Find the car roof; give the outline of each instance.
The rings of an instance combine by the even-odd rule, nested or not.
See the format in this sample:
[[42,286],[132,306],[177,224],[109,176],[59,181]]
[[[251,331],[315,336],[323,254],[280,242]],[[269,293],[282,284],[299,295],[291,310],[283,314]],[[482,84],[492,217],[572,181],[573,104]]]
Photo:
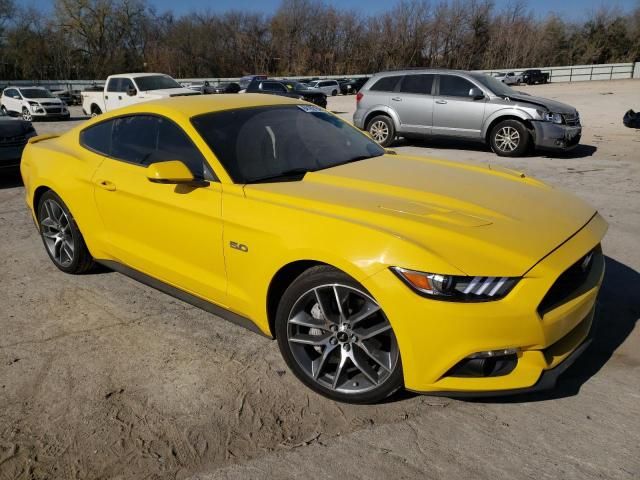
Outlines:
[[136,78],[152,76],[169,76],[169,75],[162,73],[145,73],[139,72],[141,73],[133,73],[119,74],[109,76],[112,78]]
[[307,103],[300,100],[279,96],[247,93],[236,95],[199,95],[181,96],[144,102],[117,109],[111,112],[102,114],[84,123],[81,127],[85,128],[88,124],[98,123],[112,117],[135,114],[156,114],[165,116],[169,118],[187,120],[198,115],[220,111],[264,106],[295,105]]

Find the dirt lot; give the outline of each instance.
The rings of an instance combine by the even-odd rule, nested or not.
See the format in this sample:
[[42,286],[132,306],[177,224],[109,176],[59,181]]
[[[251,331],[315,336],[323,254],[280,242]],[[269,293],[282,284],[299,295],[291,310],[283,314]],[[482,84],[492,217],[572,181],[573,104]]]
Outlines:
[[[640,110],[640,80],[548,85],[522,88],[578,107],[585,125],[583,144],[570,155],[503,160],[480,146],[438,141],[397,145],[397,150],[453,159],[495,163],[521,170],[576,193],[596,206],[611,224],[604,246],[609,262],[599,310],[600,327],[594,345],[564,376],[558,390],[547,394],[472,402],[405,394],[379,406],[350,406],[327,401],[304,388],[287,370],[274,343],[110,271],[78,277],[62,275],[50,262],[23,203],[23,190],[16,175],[0,178],[0,479],[134,478],[138,479],[297,478],[511,478],[640,479],[640,334],[636,325],[640,312],[640,134],[622,126],[621,117],[630,106]],[[331,98],[329,107],[349,119],[355,103],[354,97]],[[40,133],[65,130],[76,122],[37,123]]]

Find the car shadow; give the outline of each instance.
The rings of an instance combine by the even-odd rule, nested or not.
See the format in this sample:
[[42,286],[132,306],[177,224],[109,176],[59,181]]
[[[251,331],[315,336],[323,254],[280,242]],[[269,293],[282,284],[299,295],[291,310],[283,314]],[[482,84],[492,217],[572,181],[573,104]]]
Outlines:
[[19,167],[4,169],[0,170],[0,189],[6,189],[19,187],[23,186],[23,182],[20,174]]
[[581,387],[605,365],[618,348],[632,332],[640,316],[640,297],[637,293],[640,287],[640,273],[629,267],[609,257],[606,257],[606,269],[604,281],[599,295],[594,328],[593,342],[584,353],[559,378],[555,389],[543,392],[502,397],[484,398],[467,400],[478,403],[513,403],[543,401],[574,396],[579,393]]
[[[413,139],[403,137],[395,141],[389,148],[409,146],[425,148],[436,148],[446,150],[466,150],[493,153],[491,149],[487,144],[477,141],[462,139],[452,139],[441,137],[431,137],[426,139],[418,138]],[[545,158],[576,159],[593,156],[598,148],[592,145],[580,144],[572,150],[564,152],[558,151],[530,150],[525,156],[539,156]]]

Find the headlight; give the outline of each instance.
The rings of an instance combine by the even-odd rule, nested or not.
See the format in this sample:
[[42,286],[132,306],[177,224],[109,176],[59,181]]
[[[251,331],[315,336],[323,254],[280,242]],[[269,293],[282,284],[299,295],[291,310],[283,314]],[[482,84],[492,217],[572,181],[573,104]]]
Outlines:
[[558,124],[560,124],[564,123],[564,121],[562,115],[558,113],[554,113],[547,111],[541,110],[537,110],[537,112],[542,120]]
[[34,101],[28,101],[29,105],[36,107],[38,107],[41,105],[38,102]]
[[507,277],[457,276],[437,274],[410,270],[398,267],[391,267],[391,271],[397,275],[402,281],[418,294],[439,300],[462,301],[491,301],[500,299],[506,296],[518,282],[519,277]]

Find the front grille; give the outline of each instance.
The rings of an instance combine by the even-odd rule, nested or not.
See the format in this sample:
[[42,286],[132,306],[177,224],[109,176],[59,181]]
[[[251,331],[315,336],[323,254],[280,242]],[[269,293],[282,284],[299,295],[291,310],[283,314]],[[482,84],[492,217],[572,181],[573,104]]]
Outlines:
[[40,102],[41,105],[46,106],[59,106],[59,103],[55,102]]
[[61,113],[61,108],[47,108],[45,109],[47,113],[56,114]]
[[580,121],[579,116],[576,112],[576,114],[562,114],[565,124],[569,126],[580,126]]
[[26,145],[27,139],[23,134],[18,136],[6,137],[0,137],[0,148],[7,147],[18,147]]
[[586,281],[597,258],[602,255],[601,245],[599,245],[582,257],[559,276],[543,299],[538,308],[538,313],[542,316],[547,312],[562,303],[580,288]]

